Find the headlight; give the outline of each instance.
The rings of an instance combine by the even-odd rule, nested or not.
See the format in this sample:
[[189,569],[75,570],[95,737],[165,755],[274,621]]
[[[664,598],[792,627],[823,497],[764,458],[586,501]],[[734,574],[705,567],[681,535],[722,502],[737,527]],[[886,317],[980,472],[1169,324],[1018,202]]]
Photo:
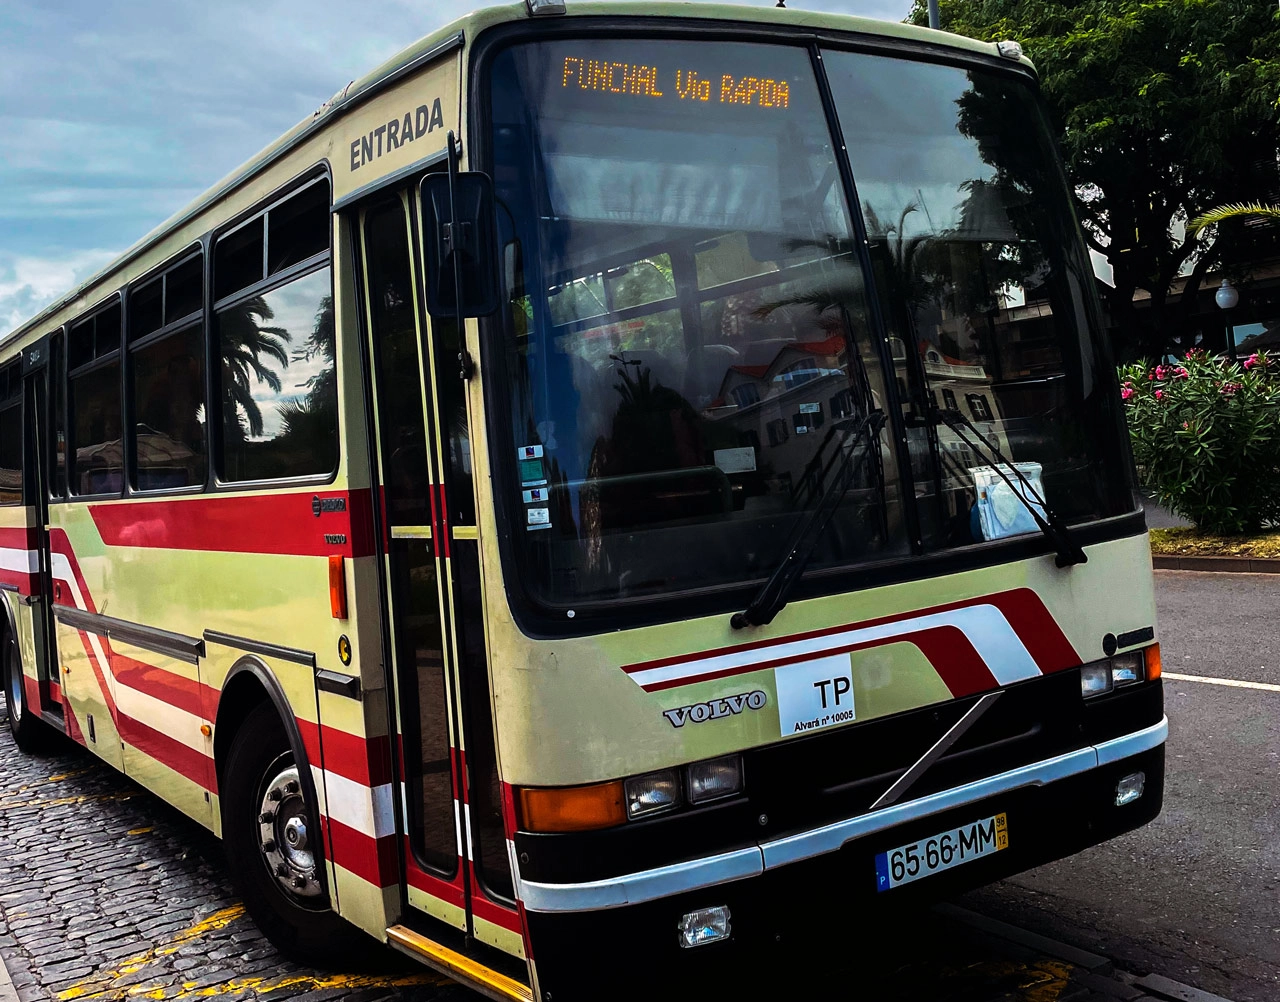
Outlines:
[[1081,688],[1082,696],[1087,698],[1111,691],[1112,683],[1109,664],[1106,660],[1082,666],[1080,670]]
[[627,815],[630,820],[672,809],[679,805],[681,799],[679,775],[676,770],[668,769],[625,780],[625,788]]
[[742,771],[740,755],[732,755],[721,758],[694,763],[687,767],[687,785],[689,801],[693,804],[699,804],[734,795],[742,790]]
[[1113,685],[1118,687],[1144,680],[1144,659],[1142,650],[1114,656],[1111,660],[1111,676]]

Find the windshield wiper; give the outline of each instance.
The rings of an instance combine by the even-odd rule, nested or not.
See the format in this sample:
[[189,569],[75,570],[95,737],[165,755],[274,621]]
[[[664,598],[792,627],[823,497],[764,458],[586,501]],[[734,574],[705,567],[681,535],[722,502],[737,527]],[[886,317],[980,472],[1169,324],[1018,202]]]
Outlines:
[[[942,422],[995,471],[1030,514],[1042,533],[1052,542],[1057,553],[1055,562],[1059,568],[1087,562],[1087,556],[1065,523],[1056,515],[1026,476],[1012,463],[1006,459],[995,444],[988,441],[966,416],[957,410],[944,409],[934,406],[930,408]],[[1007,468],[1023,487],[1025,493],[1016,488],[1006,473]],[[965,429],[971,431],[981,445],[973,443],[965,433]]]
[[735,629],[768,624],[787,603],[787,597],[806,566],[819,539],[837,510],[855,471],[855,458],[870,456],[869,444],[875,440],[885,422],[884,411],[877,409],[867,414],[840,442],[841,449],[852,441],[835,471],[831,485],[821,496],[817,504],[803,521],[794,535],[794,541],[771,576],[745,610],[732,616],[730,626]]

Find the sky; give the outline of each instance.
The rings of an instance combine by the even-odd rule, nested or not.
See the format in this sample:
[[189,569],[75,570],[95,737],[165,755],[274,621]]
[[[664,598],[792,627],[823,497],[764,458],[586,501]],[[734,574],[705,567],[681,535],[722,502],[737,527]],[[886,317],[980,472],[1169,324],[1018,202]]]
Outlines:
[[[419,38],[476,6],[474,0],[251,0],[3,0],[0,17],[0,336],[11,330],[89,276],[224,175],[293,126],[347,84]],[[792,0],[792,5],[897,20],[905,18],[911,0]]]

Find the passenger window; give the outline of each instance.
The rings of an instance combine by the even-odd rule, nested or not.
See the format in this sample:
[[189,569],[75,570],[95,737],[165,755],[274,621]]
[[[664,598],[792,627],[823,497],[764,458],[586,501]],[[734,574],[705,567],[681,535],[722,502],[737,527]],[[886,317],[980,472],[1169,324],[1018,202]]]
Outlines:
[[328,251],[330,226],[329,194],[327,184],[320,183],[308,187],[268,212],[268,275],[275,274],[291,266]]
[[200,485],[206,481],[205,337],[198,315],[203,307],[203,256],[197,253],[130,294],[129,303],[129,389],[133,421],[132,488],[141,491],[175,489]]
[[146,343],[131,351],[135,461],[134,488],[141,491],[182,488],[203,484],[206,478],[205,361],[203,330],[198,324]]
[[222,238],[218,241],[214,259],[214,272],[215,300],[221,300],[264,279],[263,233],[265,221],[260,217]]
[[68,450],[71,462],[70,481],[72,493],[78,495],[119,494],[123,485],[123,457],[120,380],[121,310],[117,303],[70,328],[68,347],[68,393],[70,409],[70,439]]
[[268,292],[251,296],[216,313],[222,442],[219,476],[225,481],[247,481],[323,475],[336,470],[338,449],[334,312],[328,266]]
[[18,505],[22,503],[23,430],[22,425],[22,380],[20,364],[13,364],[0,371],[0,505]]

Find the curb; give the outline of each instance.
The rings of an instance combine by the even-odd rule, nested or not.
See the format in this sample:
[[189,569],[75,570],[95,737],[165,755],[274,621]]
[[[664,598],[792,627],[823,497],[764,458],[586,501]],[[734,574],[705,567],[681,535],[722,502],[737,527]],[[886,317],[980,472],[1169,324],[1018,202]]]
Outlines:
[[[1105,994],[1138,1002],[1232,1002],[1227,998],[1195,988],[1154,973],[1139,978],[1116,971],[1111,959],[983,915],[957,905],[943,902],[932,906],[934,912],[983,933],[1062,960],[1088,973],[1084,976]],[[1120,978],[1114,982],[1104,979]]]
[[1280,559],[1224,556],[1183,556],[1163,554],[1152,554],[1153,569],[1161,570],[1205,571],[1239,573],[1280,573]]

